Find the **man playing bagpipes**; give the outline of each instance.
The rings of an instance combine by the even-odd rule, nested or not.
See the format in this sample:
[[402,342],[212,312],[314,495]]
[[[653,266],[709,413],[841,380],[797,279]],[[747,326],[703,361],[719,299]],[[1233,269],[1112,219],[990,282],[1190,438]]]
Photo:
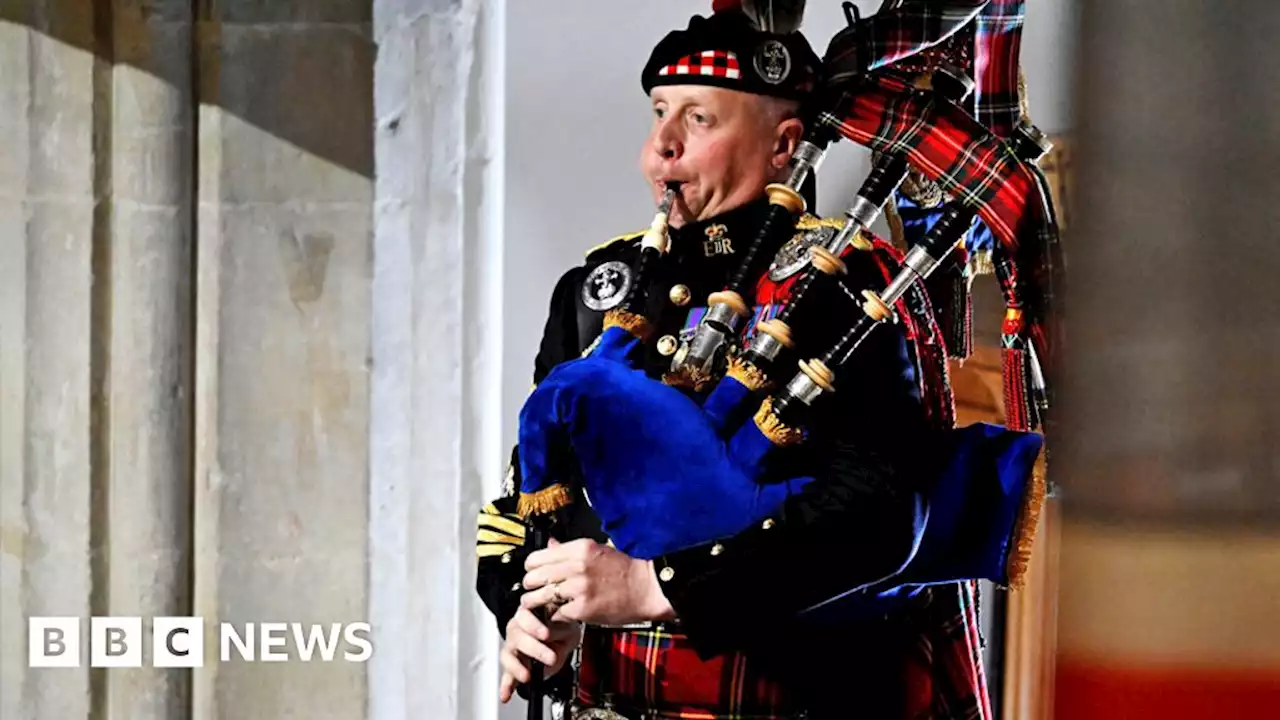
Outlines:
[[[640,160],[661,211],[649,231],[620,237],[588,254],[586,263],[566,273],[555,286],[508,489],[479,516],[479,592],[504,631],[502,700],[545,672],[539,691],[574,703],[583,718],[696,717],[987,717],[972,582],[925,581],[918,587],[893,581],[914,558],[940,556],[920,529],[946,516],[927,507],[937,499],[941,432],[954,422],[941,336],[921,283],[907,283],[886,303],[867,288],[886,288],[911,261],[864,229],[907,173],[902,157],[876,168],[850,214],[857,226],[807,215],[798,191],[820,159],[805,109],[821,80],[820,61],[791,22],[746,3],[748,13],[723,6],[657,45],[641,77],[653,103],[654,123]],[[703,463],[741,465],[760,455],[759,489],[695,512],[678,498],[714,473],[698,475]],[[587,407],[594,413],[576,438],[577,459],[559,455],[555,444],[524,441]],[[617,475],[644,479],[628,496],[589,493],[571,478],[602,463]],[[1000,187],[977,198],[984,219],[1011,237],[1027,234],[1000,221],[1020,214]],[[743,332],[731,342],[772,351],[731,355],[726,373],[724,351],[706,353],[708,328],[723,320]],[[804,414],[804,434],[777,420],[831,384],[833,375],[819,354],[838,370],[838,390]],[[944,35],[973,17],[983,3],[958,3],[936,11],[948,21],[925,26]],[[865,128],[862,105],[851,109],[839,132],[874,147],[883,139]],[[830,319],[875,314],[878,328],[839,353],[852,323]],[[543,518],[554,518],[552,547],[538,551],[529,540]],[[955,103],[968,89],[939,76],[932,91]],[[942,172],[959,195],[967,152]],[[862,73],[874,67],[877,43],[860,36]],[[941,152],[922,141],[905,154],[927,164]],[[974,215],[958,208],[951,218],[957,240]],[[771,393],[780,401],[755,413],[752,393]],[[559,401],[591,386],[592,372],[601,380],[586,401]],[[1024,468],[1040,445],[1022,443],[1015,453]],[[795,367],[794,358],[808,358],[805,372],[778,394]],[[778,350],[793,361],[773,367],[768,362]],[[777,382],[766,383],[759,367],[772,367]],[[683,401],[703,415],[691,425]],[[1015,534],[1011,515],[1001,537]],[[1034,190],[1017,186],[1023,202]],[[566,663],[579,648],[578,668]]]

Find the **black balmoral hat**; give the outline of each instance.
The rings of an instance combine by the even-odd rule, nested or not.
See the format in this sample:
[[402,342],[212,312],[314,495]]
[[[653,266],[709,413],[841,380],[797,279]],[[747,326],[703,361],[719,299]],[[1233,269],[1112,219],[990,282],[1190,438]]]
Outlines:
[[760,24],[739,7],[730,7],[707,16],[694,16],[686,29],[671,32],[656,45],[642,73],[642,87],[647,95],[655,86],[696,84],[721,87],[766,96],[803,101],[818,85],[821,61],[798,29],[798,21],[774,25],[771,32],[761,28]]

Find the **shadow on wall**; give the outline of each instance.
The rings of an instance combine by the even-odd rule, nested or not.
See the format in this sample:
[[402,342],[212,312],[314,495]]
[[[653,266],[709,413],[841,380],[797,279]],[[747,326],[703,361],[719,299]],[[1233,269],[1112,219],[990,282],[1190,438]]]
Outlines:
[[[135,67],[179,88],[192,88],[192,77],[198,78],[191,106],[211,105],[309,154],[371,179],[374,171],[374,116],[373,77],[376,49],[373,39],[371,0],[26,0],[0,0],[0,23],[15,23],[46,37],[92,53],[102,64]],[[56,82],[57,67],[47,66],[50,82]],[[29,52],[33,68],[41,59],[33,48]],[[110,87],[94,87],[99,96]]]

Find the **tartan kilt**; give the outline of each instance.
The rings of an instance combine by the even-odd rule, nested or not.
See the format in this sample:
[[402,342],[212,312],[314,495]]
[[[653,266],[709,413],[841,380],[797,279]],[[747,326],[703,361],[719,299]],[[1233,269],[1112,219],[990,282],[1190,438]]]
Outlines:
[[688,638],[672,628],[657,625],[644,629],[625,629],[588,626],[580,650],[576,701],[586,707],[609,707],[628,716],[669,719],[728,720],[785,720],[799,716],[799,710],[788,705],[785,691],[781,684],[768,677],[741,653],[725,654],[705,661],[700,658]]
[[[624,629],[587,626],[580,649],[575,701],[585,708],[609,707],[625,716],[650,720],[793,720],[815,710],[805,707],[810,698],[802,698],[741,653],[729,653],[703,661],[687,638],[675,628],[658,625],[647,629]],[[891,720],[992,720],[978,625],[976,582],[963,582],[933,587],[919,595],[905,614],[905,633],[887,655],[872,659],[886,685],[859,683],[857,677],[834,678],[850,691],[847,712]],[[856,689],[881,696],[867,698]],[[835,643],[828,650],[835,652],[841,648]]]

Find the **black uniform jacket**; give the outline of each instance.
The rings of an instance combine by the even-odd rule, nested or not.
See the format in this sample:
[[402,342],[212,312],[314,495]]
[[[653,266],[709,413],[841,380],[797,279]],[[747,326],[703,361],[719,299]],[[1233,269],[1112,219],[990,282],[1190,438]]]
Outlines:
[[[921,477],[916,441],[926,432],[916,369],[899,326],[883,323],[839,372],[836,389],[820,418],[811,421],[812,436],[793,450],[797,473],[811,474],[817,479],[765,522],[734,537],[656,559],[661,585],[679,618],[680,626],[705,657],[739,649],[776,659],[782,669],[830,690],[847,691],[851,672],[874,684],[874,672],[910,635],[889,619],[834,628],[806,623],[804,609],[894,572],[909,555],[920,494],[913,478]],[[651,318],[658,317],[658,339],[649,349],[649,371],[655,378],[670,367],[672,343],[691,328],[690,312],[706,305],[706,297],[724,287],[763,221],[769,205],[763,199],[714,218],[672,230],[669,255],[649,290]],[[555,286],[534,372],[535,385],[557,364],[579,357],[601,331],[604,312],[591,309],[596,300],[619,290],[618,277],[598,268],[617,261],[630,265],[639,251],[640,233],[621,237],[587,254],[587,262],[566,272]],[[478,524],[478,592],[496,617],[501,632],[518,607],[525,549],[514,511],[520,481],[514,455],[503,496],[484,508]],[[817,356],[858,318],[855,303],[841,289],[828,287],[826,295],[804,300],[810,311],[791,323],[803,357]],[[882,289],[888,282],[866,249],[846,253],[846,284],[855,296],[864,288]],[[579,501],[570,532],[602,539],[585,503]],[[804,215],[797,235],[830,236],[840,224]],[[861,658],[855,661],[844,646],[858,647]],[[774,258],[778,248],[764,248]]]

